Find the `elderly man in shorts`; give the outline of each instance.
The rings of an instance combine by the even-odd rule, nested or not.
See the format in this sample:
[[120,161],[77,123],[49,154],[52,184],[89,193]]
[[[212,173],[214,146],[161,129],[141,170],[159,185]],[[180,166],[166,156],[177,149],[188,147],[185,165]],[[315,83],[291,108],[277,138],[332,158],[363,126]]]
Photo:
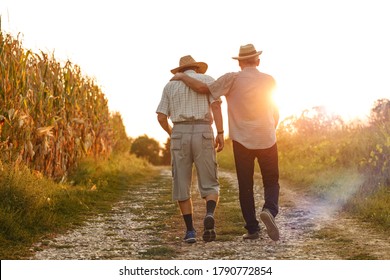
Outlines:
[[[160,125],[171,137],[172,174],[173,178],[173,199],[178,202],[186,227],[185,242],[190,243],[196,242],[196,231],[193,224],[193,208],[191,196],[192,168],[196,167],[199,191],[201,196],[206,202],[206,213],[204,220],[203,240],[207,242],[216,240],[214,213],[219,199],[219,184],[217,175],[216,148],[218,152],[224,148],[223,123],[221,109],[221,100],[212,98],[211,95],[200,95],[179,81],[171,81],[165,86],[160,102],[156,111]],[[205,83],[212,83],[214,79],[204,74],[209,66],[203,62],[197,62],[190,56],[185,56],[180,59],[179,66],[171,71],[173,74],[181,72],[186,74]],[[217,135],[214,142],[214,134],[212,126],[214,120],[217,131]],[[168,117],[173,124],[173,128],[168,121]]]

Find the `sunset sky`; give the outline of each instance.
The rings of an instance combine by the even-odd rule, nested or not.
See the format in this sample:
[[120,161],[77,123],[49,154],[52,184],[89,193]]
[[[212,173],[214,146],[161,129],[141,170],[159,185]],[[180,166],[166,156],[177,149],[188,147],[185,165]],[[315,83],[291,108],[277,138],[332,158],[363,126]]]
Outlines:
[[220,1],[150,0],[136,1],[114,0],[70,0],[66,1],[44,0],[0,0],[1,27],[3,31],[20,37],[25,48],[53,54],[59,62],[69,60],[79,65],[86,75],[95,78],[107,97],[110,110],[121,112],[128,135],[134,138],[144,134],[164,143],[167,135],[158,124],[155,113],[163,88],[171,76],[170,70],[177,67],[181,56],[191,54],[195,60],[206,62],[209,66],[208,74],[216,78],[225,73],[239,70],[237,62],[230,57],[238,55],[239,46],[252,42],[258,50],[262,50],[260,70],[273,75],[278,85],[276,96],[282,118],[300,112],[304,109],[324,105],[328,110],[346,118],[365,117],[377,98],[390,98],[390,48],[389,32],[390,22],[388,1],[370,0],[342,1],[328,0],[324,1],[282,0],[267,1],[259,0]]

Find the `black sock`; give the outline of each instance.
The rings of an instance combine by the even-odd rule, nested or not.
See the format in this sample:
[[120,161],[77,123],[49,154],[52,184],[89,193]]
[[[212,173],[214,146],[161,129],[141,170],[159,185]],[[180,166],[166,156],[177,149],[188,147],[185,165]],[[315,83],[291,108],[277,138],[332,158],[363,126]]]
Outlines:
[[209,200],[208,202],[207,200],[206,207],[207,214],[209,214],[213,215],[216,207],[216,203],[217,205],[216,201],[212,200]]
[[183,215],[183,219],[184,219],[186,225],[187,231],[192,231],[194,230],[193,223],[192,214],[185,214],[187,215]]

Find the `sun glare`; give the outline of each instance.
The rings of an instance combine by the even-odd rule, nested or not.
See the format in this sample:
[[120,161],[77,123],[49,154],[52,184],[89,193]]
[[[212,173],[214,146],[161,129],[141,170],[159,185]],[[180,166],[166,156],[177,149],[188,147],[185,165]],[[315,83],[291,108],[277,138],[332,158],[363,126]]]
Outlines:
[[287,98],[282,95],[277,93],[274,97],[274,103],[278,106],[280,113],[280,121],[287,117],[292,116],[298,116],[306,109],[310,110],[314,107],[325,107],[327,114],[340,116],[343,120],[347,122],[358,119],[363,121],[366,120],[370,113],[370,110],[373,105],[369,101],[361,100],[356,100],[352,101],[346,97],[347,98],[335,98],[333,97],[323,101],[319,102],[306,102],[304,98],[300,98],[299,93],[295,94],[295,98]]
[[[358,119],[363,121],[366,120],[374,103],[372,95],[368,95],[365,91],[353,87],[347,88],[347,85],[343,85],[337,84],[333,85],[334,89],[324,88],[315,89],[313,86],[307,87],[296,84],[286,82],[282,79],[278,79],[278,86],[274,93],[274,101],[279,108],[281,121],[285,118],[293,115],[298,116],[306,109],[311,109],[314,107],[325,107],[327,114],[337,115],[347,122]],[[355,94],[348,94],[348,92],[352,92]]]

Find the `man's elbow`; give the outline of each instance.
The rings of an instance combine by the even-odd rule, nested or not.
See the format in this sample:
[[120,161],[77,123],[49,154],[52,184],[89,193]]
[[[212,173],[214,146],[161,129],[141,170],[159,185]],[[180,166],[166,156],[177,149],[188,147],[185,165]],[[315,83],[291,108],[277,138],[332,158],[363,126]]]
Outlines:
[[163,114],[159,113],[157,115],[157,119],[160,124],[166,122],[167,120],[167,116]]
[[199,86],[197,90],[195,90],[199,93],[206,94],[210,94],[210,90],[209,90],[208,86],[203,84],[204,85]]

